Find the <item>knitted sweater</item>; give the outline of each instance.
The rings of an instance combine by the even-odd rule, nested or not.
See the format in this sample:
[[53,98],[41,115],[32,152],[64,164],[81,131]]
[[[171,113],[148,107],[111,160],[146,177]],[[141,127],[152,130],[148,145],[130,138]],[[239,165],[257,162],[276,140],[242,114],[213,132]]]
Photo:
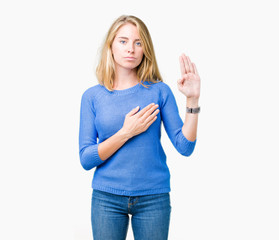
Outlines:
[[[178,152],[182,155],[187,157],[191,155],[194,150],[197,139],[194,141],[187,140],[182,131],[183,122],[180,116],[175,98],[170,88],[166,83],[162,82],[153,83],[145,81],[146,88],[139,83],[132,87],[122,90],[115,90],[111,92],[103,86],[99,84],[89,88],[84,92],[81,98],[79,138],[79,149],[80,163],[85,170],[95,169],[91,188],[119,195],[132,196],[166,193],[171,191],[170,184],[170,173],[167,163],[166,155],[161,144],[161,125],[162,123],[171,142]],[[147,130],[131,138],[106,160],[101,160],[98,153],[98,145],[116,133],[122,128],[126,114],[130,112],[133,108],[140,107],[138,112],[151,103],[158,104],[160,112],[157,115],[157,119],[151,124]]]

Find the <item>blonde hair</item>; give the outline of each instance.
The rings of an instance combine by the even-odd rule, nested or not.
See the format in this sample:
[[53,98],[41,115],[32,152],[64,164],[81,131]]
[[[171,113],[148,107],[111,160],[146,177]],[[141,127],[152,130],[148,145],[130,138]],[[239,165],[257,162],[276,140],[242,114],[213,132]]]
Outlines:
[[155,83],[159,81],[164,82],[161,76],[158,68],[153,45],[151,37],[147,28],[143,21],[136,17],[131,15],[122,15],[116,19],[111,26],[106,36],[101,49],[101,53],[100,57],[99,62],[96,68],[96,76],[98,80],[99,84],[105,86],[109,91],[113,91],[113,83],[115,76],[115,67],[111,47],[117,32],[120,27],[127,23],[131,23],[136,26],[142,42],[143,50],[143,58],[141,62],[137,68],[137,76],[140,80],[140,84],[146,87],[142,82],[145,81]]

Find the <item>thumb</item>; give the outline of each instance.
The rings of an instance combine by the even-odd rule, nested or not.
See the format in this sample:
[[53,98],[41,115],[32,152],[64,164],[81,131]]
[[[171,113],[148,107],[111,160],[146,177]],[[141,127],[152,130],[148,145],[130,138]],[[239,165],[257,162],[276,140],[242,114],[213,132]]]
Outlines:
[[177,83],[180,85],[182,82],[182,78],[181,78],[177,80]]

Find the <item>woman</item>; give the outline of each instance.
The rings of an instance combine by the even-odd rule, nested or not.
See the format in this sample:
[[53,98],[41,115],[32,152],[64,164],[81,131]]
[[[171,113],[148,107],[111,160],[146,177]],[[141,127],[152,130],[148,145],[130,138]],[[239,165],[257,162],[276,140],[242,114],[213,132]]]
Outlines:
[[91,219],[93,236],[95,240],[119,240],[126,239],[130,213],[133,233],[136,240],[163,240],[168,238],[171,208],[170,199],[170,173],[166,161],[166,156],[160,142],[161,134],[161,122],[163,122],[167,134],[176,150],[184,156],[190,156],[195,147],[199,107],[198,102],[200,94],[200,81],[195,64],[184,53],[180,57],[181,77],[178,81],[178,88],[187,98],[187,111],[184,125],[180,117],[174,96],[169,86],[163,82],[157,66],[153,45],[148,29],[140,19],[134,16],[123,15],[116,19],[110,28],[105,39],[96,73],[99,84],[89,88],[83,93],[81,101],[79,143],[79,151],[81,164],[86,171],[95,168],[92,184]]

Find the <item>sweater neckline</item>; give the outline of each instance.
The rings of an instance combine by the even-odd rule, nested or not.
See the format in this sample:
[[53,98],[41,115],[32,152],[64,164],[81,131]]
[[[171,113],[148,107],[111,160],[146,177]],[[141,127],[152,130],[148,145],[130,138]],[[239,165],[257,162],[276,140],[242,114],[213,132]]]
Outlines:
[[126,89],[116,90],[110,91],[104,87],[106,90],[107,91],[111,94],[114,95],[124,95],[132,93],[134,93],[139,89],[141,84],[139,83],[136,84],[136,85]]

